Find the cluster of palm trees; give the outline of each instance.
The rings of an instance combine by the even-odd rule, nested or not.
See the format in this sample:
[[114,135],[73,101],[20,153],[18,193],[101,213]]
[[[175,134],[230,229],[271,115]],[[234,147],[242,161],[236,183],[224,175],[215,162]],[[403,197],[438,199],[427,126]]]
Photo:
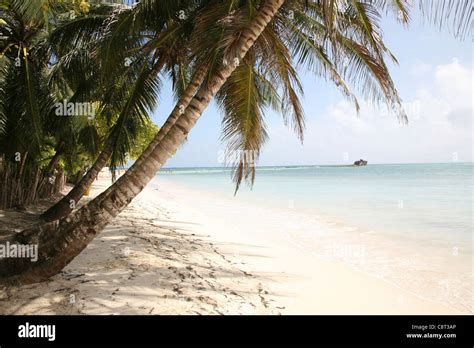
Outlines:
[[[0,281],[7,283],[25,283],[42,281],[58,273],[87,246],[102,229],[127,206],[177,150],[213,98],[222,112],[223,140],[227,142],[229,151],[259,153],[267,137],[264,115],[267,107],[277,111],[303,141],[304,115],[300,100],[303,91],[298,72],[306,71],[335,84],[358,110],[358,96],[382,102],[397,112],[401,121],[406,121],[400,98],[387,67],[386,59],[397,61],[384,43],[380,22],[383,15],[392,16],[402,23],[409,23],[411,4],[404,0],[142,0],[135,3],[85,0],[0,0],[1,67],[0,150],[8,160],[15,152],[29,153],[32,167],[43,159],[46,139],[55,145],[56,152],[82,151],[84,155],[66,156],[91,167],[67,195],[43,214],[44,223],[10,237],[10,243],[38,244],[38,262],[16,259],[0,259]],[[151,127],[149,117],[158,102],[163,77],[171,79],[176,101],[175,108],[129,169],[103,193],[79,209],[73,209],[104,166],[116,167],[125,161],[127,153],[140,136],[140,129]],[[470,0],[448,1],[441,0],[427,5],[422,0],[419,5],[428,17],[439,23],[451,17],[451,27],[457,35],[463,35],[468,29],[472,10]],[[58,117],[54,113],[54,104],[62,100],[92,103],[97,111],[97,119]],[[253,184],[256,168],[243,157],[235,166],[233,178],[237,189],[244,179]],[[52,169],[48,166],[45,172],[46,178]]]
[[[3,183],[0,196],[5,199],[0,206],[4,208],[23,206],[35,199],[53,193],[50,189],[55,172],[64,172],[84,190],[90,185],[89,174],[80,181],[85,168],[97,157],[100,150],[109,152],[112,168],[124,163],[127,153],[134,152],[138,139],[148,135],[153,127],[146,111],[120,119],[119,115],[124,106],[125,95],[131,94],[129,81],[134,76],[116,76],[112,79],[104,79],[100,74],[100,61],[93,56],[94,52],[83,46],[62,45],[63,39],[73,22],[93,19],[89,15],[91,5],[84,1],[1,1],[0,86],[1,99],[0,110],[0,151],[2,162]],[[80,113],[73,117],[58,117],[58,107],[67,103],[75,105],[85,104],[94,111],[92,120],[89,114]],[[28,191],[30,195],[22,195],[22,190],[13,189],[7,177],[8,173],[14,176],[12,183]],[[95,15],[106,15],[105,9],[99,6],[100,10]],[[6,170],[17,167],[18,172]],[[75,192],[74,199],[79,200],[79,196]],[[106,92],[111,96],[104,98]],[[62,178],[57,174],[56,179]]]

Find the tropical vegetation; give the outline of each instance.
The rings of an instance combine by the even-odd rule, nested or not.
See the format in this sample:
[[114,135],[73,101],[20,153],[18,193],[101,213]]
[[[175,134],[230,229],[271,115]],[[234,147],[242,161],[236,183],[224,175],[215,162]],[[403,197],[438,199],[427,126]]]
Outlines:
[[[43,216],[49,221],[10,237],[12,243],[39,244],[39,259],[34,263],[19,259],[0,259],[0,279],[7,283],[25,283],[42,281],[58,273],[86,247],[138,194],[182,144],[211,101],[215,99],[222,113],[222,136],[228,147],[228,154],[251,151],[257,158],[267,138],[265,115],[268,108],[277,111],[303,142],[305,123],[301,100],[304,90],[299,78],[300,72],[307,72],[334,84],[359,110],[359,97],[381,103],[395,112],[402,122],[407,122],[400,97],[388,69],[388,60],[396,63],[396,58],[383,41],[382,18],[390,15],[403,24],[409,24],[411,5],[405,0],[195,0],[142,0],[133,4],[61,0],[2,0],[2,46],[0,128],[3,133],[1,151],[9,159],[15,151],[29,154],[29,162],[44,169],[43,178],[49,178],[53,166],[39,164],[66,151],[80,151],[65,168],[70,175],[86,165],[92,166],[70,193]],[[113,169],[125,161],[135,139],[143,138],[138,130],[149,124],[149,114],[157,104],[161,88],[161,78],[171,79],[177,104],[160,129],[137,157],[132,166],[105,191],[77,210],[74,205],[107,162]],[[420,1],[419,5],[427,18],[443,26],[448,24],[455,35],[462,36],[468,31],[472,10],[470,1]],[[97,119],[57,118],[52,112],[52,105],[63,99],[93,103],[97,109]],[[255,181],[255,165],[244,156],[236,162],[233,177],[237,190],[245,179],[251,184]],[[19,57],[23,69],[14,69],[15,61]],[[22,143],[25,134],[29,134],[26,142]],[[87,139],[83,133],[95,135]],[[95,151],[89,146],[97,143]]]

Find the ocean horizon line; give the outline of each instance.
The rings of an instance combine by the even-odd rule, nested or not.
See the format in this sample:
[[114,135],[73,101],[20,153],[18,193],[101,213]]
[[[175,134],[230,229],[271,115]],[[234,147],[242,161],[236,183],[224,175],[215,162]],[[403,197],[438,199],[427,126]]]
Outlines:
[[[300,168],[323,167],[365,167],[352,164],[301,164],[299,165],[289,164],[287,165],[257,165],[255,169],[264,168]],[[432,165],[455,164],[473,164],[474,161],[455,161],[451,162],[414,162],[398,163],[394,162],[388,163],[368,163],[367,166],[382,165]],[[232,169],[232,166],[181,166],[179,167],[163,167],[162,170],[185,169],[197,169],[195,168],[204,169]],[[126,167],[127,170],[130,167]]]

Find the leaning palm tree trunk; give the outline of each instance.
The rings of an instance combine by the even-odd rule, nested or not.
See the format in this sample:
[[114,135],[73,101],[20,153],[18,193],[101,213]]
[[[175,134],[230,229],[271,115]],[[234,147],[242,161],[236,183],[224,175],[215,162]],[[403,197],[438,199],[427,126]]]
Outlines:
[[[68,194],[42,214],[41,218],[47,222],[57,220],[65,216],[69,215],[86,192],[87,188],[91,186],[98,174],[105,166],[113,151],[112,142],[109,142],[104,148],[93,165]],[[190,82],[187,86],[177,105],[168,118],[153,141],[154,146],[161,141],[176,122],[183,110],[187,107],[199,88],[206,74],[207,65],[201,65],[193,76]]]
[[197,69],[192,78],[189,84],[187,85],[185,90],[179,101],[163,125],[159,132],[150,145],[142,155],[148,156],[153,147],[153,148],[162,141],[177,121],[186,108],[187,108],[204,80],[207,70],[207,65],[203,64]]
[[[131,168],[110,187],[95,199],[71,215],[58,221],[51,222],[30,230],[26,230],[13,236],[13,242],[25,244],[38,244],[38,261],[33,263],[26,259],[0,259],[0,280],[5,283],[30,283],[44,280],[58,273],[80,253],[100,232],[110,221],[122,211],[156,174],[156,173],[178,148],[217,92],[236,68],[234,64],[222,65],[209,82],[202,85],[185,110],[161,141],[157,145],[154,140]],[[286,0],[266,0],[258,13],[237,41],[235,46],[233,58],[242,59]]]
[[97,177],[98,173],[102,170],[112,154],[113,148],[112,143],[108,142],[92,166],[73,188],[60,200],[41,215],[41,218],[47,222],[57,220],[71,213],[77,204]]

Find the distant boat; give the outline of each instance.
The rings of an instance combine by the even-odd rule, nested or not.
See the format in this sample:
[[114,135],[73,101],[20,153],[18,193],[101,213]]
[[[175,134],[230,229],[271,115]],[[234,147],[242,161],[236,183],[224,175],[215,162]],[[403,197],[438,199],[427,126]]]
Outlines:
[[354,162],[354,166],[366,166],[368,163],[369,162],[362,159],[359,160]]

